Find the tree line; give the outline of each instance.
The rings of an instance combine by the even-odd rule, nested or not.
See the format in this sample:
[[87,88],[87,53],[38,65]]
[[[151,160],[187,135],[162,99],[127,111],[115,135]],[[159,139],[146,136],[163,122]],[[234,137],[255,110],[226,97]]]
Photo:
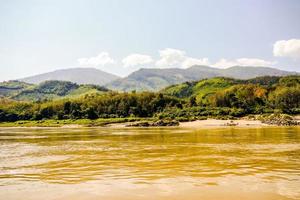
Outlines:
[[34,120],[49,119],[77,119],[86,118],[90,119],[103,118],[128,117],[130,116],[141,117],[151,117],[154,113],[161,112],[167,107],[176,107],[180,108],[181,104],[181,100],[177,98],[157,93],[148,92],[136,93],[123,93],[110,92],[103,94],[94,94],[86,95],[83,97],[75,99],[66,99],[43,102],[20,102],[7,99],[0,99],[0,121]]
[[[105,118],[128,117],[152,117],[165,112],[166,115],[173,115],[169,112],[184,114],[188,109],[190,113],[197,113],[197,115],[210,115],[214,113],[220,115],[231,114],[235,116],[240,116],[248,114],[257,114],[276,111],[287,113],[300,114],[300,76],[290,76],[279,80],[271,84],[262,84],[253,82],[237,84],[209,95],[202,101],[197,101],[195,95],[188,98],[180,98],[158,92],[138,92],[121,93],[109,91],[102,94],[88,94],[78,98],[53,100],[40,102],[27,102],[17,101],[5,98],[0,98],[0,122],[10,121],[25,120],[58,119],[81,119],[85,118],[90,119]],[[262,79],[261,82],[269,82]]]

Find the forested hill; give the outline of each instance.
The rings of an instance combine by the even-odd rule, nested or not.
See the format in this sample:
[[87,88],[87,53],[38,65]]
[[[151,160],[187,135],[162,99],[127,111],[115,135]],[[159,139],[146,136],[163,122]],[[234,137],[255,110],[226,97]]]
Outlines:
[[[284,77],[270,76],[259,77],[251,79],[245,80],[222,77],[219,77],[197,81],[183,83],[170,86],[160,91],[163,94],[183,99],[193,99],[197,105],[201,105],[233,107],[236,103],[241,105],[251,98],[253,102],[260,103],[265,102],[269,99],[277,100],[281,97],[280,101],[284,101],[288,108],[289,103],[291,107],[300,107],[300,76],[296,75],[294,76],[288,76]],[[289,99],[289,96],[297,95],[293,99]],[[227,103],[220,104],[220,99]],[[242,101],[238,103],[235,101]]]
[[76,97],[86,94],[95,93],[103,93],[109,90],[100,86],[85,84],[80,85],[78,84],[66,81],[46,81],[41,83],[37,85],[24,83],[19,81],[9,81],[0,83],[0,97],[5,97],[11,99],[25,101],[41,101],[57,99],[57,98]]
[[[300,114],[300,76],[288,76],[284,77],[262,77],[246,80],[219,77],[192,82],[188,82],[171,86],[159,92],[119,92],[108,91],[104,88],[99,88],[95,86],[83,85],[79,85],[68,82],[49,81],[39,85],[25,85],[22,83],[17,87],[15,82],[4,84],[9,85],[13,88],[23,87],[27,88],[16,94],[12,93],[12,98],[16,99],[31,100],[42,95],[49,97],[48,101],[16,101],[5,97],[0,99],[0,122],[4,121],[52,119],[82,119],[138,117],[153,117],[175,119],[185,118],[201,119],[201,117],[219,116],[239,117],[251,114],[277,113]],[[86,91],[95,90],[96,92],[89,95],[82,95]],[[74,98],[60,98],[70,96],[75,94]]]
[[185,69],[174,68],[164,69],[159,69],[155,68],[151,69],[141,69],[131,74],[127,77],[115,80],[111,82],[106,85],[110,89],[122,91],[130,91],[134,90],[139,91],[157,91],[171,85],[181,83],[188,81],[195,81],[207,78],[218,77],[226,77],[240,79],[247,79],[254,78],[260,76],[277,76],[296,75],[296,72],[290,72],[268,67],[245,67],[237,66],[224,69],[215,68],[206,66],[196,66],[198,65]]

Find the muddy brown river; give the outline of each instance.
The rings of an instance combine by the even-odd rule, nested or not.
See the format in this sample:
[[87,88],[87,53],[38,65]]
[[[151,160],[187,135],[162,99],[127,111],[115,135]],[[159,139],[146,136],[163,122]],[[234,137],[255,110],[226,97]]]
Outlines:
[[75,129],[67,128],[0,128],[0,200],[18,200],[22,199],[31,200],[92,200],[96,199],[115,200],[199,200],[214,200],[218,199],[227,200],[293,200],[300,199],[300,127],[233,128],[198,129],[180,128],[79,128]]

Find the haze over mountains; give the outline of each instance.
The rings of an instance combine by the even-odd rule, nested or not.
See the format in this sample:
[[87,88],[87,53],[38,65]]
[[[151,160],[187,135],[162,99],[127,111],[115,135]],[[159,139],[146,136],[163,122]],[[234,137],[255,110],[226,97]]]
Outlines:
[[244,67],[238,66],[222,69],[205,66],[196,66],[196,65],[186,69],[176,68],[159,69],[155,68],[150,68],[140,69],[132,73],[128,76],[124,78],[121,78],[115,75],[92,68],[81,68],[65,69],[20,79],[20,81],[37,84],[47,80],[55,80],[70,81],[79,84],[93,84],[105,86],[110,89],[122,91],[130,91],[135,90],[140,91],[145,90],[152,91],[156,91],[168,86],[189,81],[193,81],[215,77],[227,77],[239,79],[248,79],[260,76],[282,76],[296,74],[298,72],[290,72],[268,67]]
[[79,84],[88,84],[103,85],[119,78],[118,76],[108,73],[98,69],[92,68],[73,68],[69,69],[64,69],[32,76],[20,79],[18,80],[25,82],[34,84],[38,84],[45,81],[50,80],[55,80],[68,81]]
[[131,74],[127,77],[113,81],[105,86],[111,89],[125,91],[138,90],[136,91],[145,90],[156,91],[166,87],[170,85],[181,83],[188,81],[194,81],[203,79],[207,78],[218,77],[226,77],[240,79],[247,79],[254,78],[260,76],[284,76],[298,73],[294,72],[283,71],[278,69],[266,67],[245,67],[237,66],[224,69],[215,68],[206,66],[193,66],[186,69],[173,68],[165,69],[141,69]]
[[[161,69],[154,68],[140,69],[124,78],[119,78],[116,76],[97,69],[89,68],[78,68],[59,70],[26,78],[16,81],[0,82],[0,96],[16,100],[27,101],[37,101],[61,98],[71,98],[94,93],[100,93],[107,92],[108,89],[122,91],[160,91],[170,95],[178,94],[185,94],[189,91],[196,91],[196,89],[191,89],[196,80],[200,83],[194,87],[198,88],[201,84],[207,87],[208,82],[202,79],[209,79],[211,83],[221,80],[221,85],[224,85],[225,80],[231,82],[230,77],[242,82],[246,79],[256,78],[255,80],[261,80],[257,77],[267,76],[262,79],[267,80],[269,76],[273,81],[276,79],[272,77],[300,74],[296,72],[290,72],[268,67],[243,67],[237,66],[225,69],[216,68],[205,66],[193,66],[186,69],[175,68]],[[214,91],[213,87],[204,91]],[[226,83],[225,86],[230,86],[233,84]],[[210,79],[216,77],[227,77],[223,78]],[[188,89],[185,91],[180,91],[184,88]],[[184,82],[191,82],[192,84],[187,84]]]

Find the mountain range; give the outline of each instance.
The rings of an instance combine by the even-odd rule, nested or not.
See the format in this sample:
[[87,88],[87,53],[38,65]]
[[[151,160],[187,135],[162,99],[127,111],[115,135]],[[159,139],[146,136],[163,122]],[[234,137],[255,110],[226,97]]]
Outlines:
[[284,76],[288,75],[297,74],[296,72],[290,72],[268,67],[247,67],[237,66],[224,69],[215,68],[206,66],[193,66],[186,69],[173,68],[165,69],[141,69],[135,72],[124,78],[115,80],[105,86],[110,89],[124,91],[128,91],[135,90],[139,91],[143,90],[156,91],[171,85],[181,83],[188,81],[194,81],[208,78],[219,77],[225,77],[239,79],[247,79],[254,78],[260,76]]
[[94,68],[79,68],[65,69],[20,79],[22,82],[37,84],[47,80],[55,80],[70,81],[79,84],[92,84],[104,86],[112,90],[125,91],[130,91],[134,90],[139,91],[157,91],[171,85],[181,83],[188,81],[193,81],[216,77],[225,77],[239,79],[248,79],[260,76],[282,76],[298,74],[297,72],[290,72],[268,67],[252,67],[236,66],[224,69],[215,68],[207,66],[202,66],[196,65],[186,69],[176,68],[159,69],[157,68],[143,68],[138,70],[123,78],[117,76]]
[[20,81],[28,83],[37,84],[49,80],[53,80],[68,81],[79,84],[86,84],[103,85],[108,83],[119,78],[118,76],[108,73],[98,69],[92,68],[69,68],[71,69],[66,69],[58,70],[51,72],[41,74],[24,78],[18,80]]

